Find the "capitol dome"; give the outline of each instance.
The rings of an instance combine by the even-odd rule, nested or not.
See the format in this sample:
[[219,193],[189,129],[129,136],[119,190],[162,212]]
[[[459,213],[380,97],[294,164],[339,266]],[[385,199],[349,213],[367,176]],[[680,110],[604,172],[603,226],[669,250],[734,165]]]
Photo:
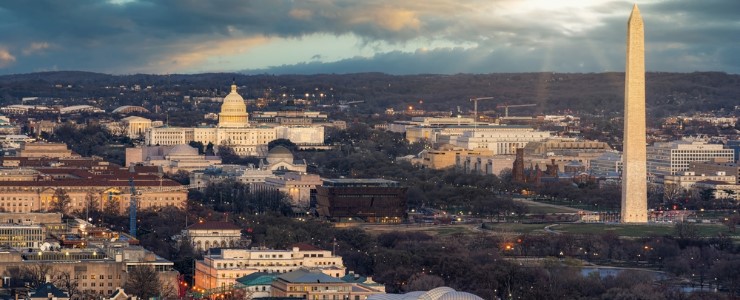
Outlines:
[[231,85],[231,92],[224,98],[219,115],[219,127],[248,127],[248,117],[246,105],[243,98],[237,93],[237,86],[234,84]]
[[294,159],[294,156],[290,150],[283,146],[276,146],[268,152],[266,160],[271,165],[280,162],[284,162],[293,163]]

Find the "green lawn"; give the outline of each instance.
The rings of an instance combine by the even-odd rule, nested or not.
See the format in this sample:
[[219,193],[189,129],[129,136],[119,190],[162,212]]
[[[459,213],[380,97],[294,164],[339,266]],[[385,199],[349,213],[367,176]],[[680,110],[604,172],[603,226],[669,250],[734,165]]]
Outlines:
[[[607,232],[613,232],[620,236],[629,237],[643,237],[669,235],[674,234],[674,228],[672,224],[659,224],[637,225],[585,223],[565,223],[552,226],[551,229],[557,232],[577,234],[599,234]],[[487,229],[493,232],[529,234],[530,233],[545,233],[544,227],[551,224],[531,224],[509,223],[486,223]],[[714,224],[696,224],[699,236],[710,237],[715,236],[719,233],[726,234],[736,239],[740,238],[740,232],[730,233],[726,226]]]
[[510,223],[486,223],[486,229],[493,232],[502,233],[518,233],[527,234],[537,232],[544,232],[544,227],[550,224],[532,224]]
[[513,200],[517,203],[523,204],[523,205],[527,206],[529,214],[541,214],[564,213],[572,213],[575,211],[571,208],[562,206],[563,205],[553,206],[555,204],[544,203],[528,200],[530,199],[524,199],[514,198]]
[[[643,237],[652,236],[671,235],[675,232],[672,224],[659,224],[637,225],[615,224],[599,224],[577,223],[571,224],[558,224],[551,229],[560,232],[579,234],[598,234],[606,232],[613,232],[620,236],[633,237]],[[708,224],[696,224],[699,236],[710,237],[715,236],[719,233],[730,235],[737,237],[739,233],[730,233],[728,229],[724,225]]]
[[438,235],[442,236],[453,235],[468,234],[472,232],[466,227],[458,226],[439,226],[437,227],[432,228],[425,230],[425,231],[433,235]]

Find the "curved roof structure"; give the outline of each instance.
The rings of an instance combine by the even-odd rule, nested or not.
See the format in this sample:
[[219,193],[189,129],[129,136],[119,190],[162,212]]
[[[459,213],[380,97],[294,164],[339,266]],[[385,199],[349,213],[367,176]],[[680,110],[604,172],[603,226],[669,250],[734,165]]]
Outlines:
[[197,155],[199,154],[197,149],[188,145],[182,144],[178,145],[171,149],[168,153],[169,156],[178,155]]
[[139,106],[134,106],[124,105],[126,106],[121,106],[113,110],[112,113],[123,113],[140,112],[149,113],[150,111],[143,107]]
[[267,156],[267,160],[269,164],[277,163],[278,162],[285,161],[291,163],[294,161],[294,156],[290,150],[285,147],[281,146],[276,146],[268,152]]
[[60,113],[64,114],[68,113],[72,113],[84,111],[95,112],[105,112],[101,109],[88,105],[72,105],[74,106],[63,107],[59,109]]
[[372,295],[367,298],[367,300],[484,300],[482,298],[470,293],[464,292],[460,292],[448,287],[439,287],[426,292],[420,291],[411,292],[404,294],[382,294]]

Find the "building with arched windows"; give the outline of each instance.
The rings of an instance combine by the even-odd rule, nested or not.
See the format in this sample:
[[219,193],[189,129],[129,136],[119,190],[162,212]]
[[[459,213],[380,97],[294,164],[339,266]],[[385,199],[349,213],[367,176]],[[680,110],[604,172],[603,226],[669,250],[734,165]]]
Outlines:
[[242,245],[241,228],[229,222],[221,222],[209,221],[207,222],[197,223],[188,227],[183,232],[183,236],[188,237],[194,248],[199,251],[206,251],[212,248],[230,248]]
[[288,250],[281,250],[261,248],[243,249],[222,249],[218,251],[211,251],[201,260],[195,260],[195,274],[194,283],[197,288],[205,289],[222,288],[232,288],[238,278],[259,272],[265,272],[283,274],[305,267],[318,269],[322,273],[337,279],[345,275],[346,270],[341,257],[334,254],[328,250],[323,250],[307,244],[297,244]]
[[238,94],[236,85],[232,84],[230,93],[224,98],[218,118],[218,125],[187,128],[165,126],[146,129],[145,138],[146,145],[172,145],[187,144],[192,141],[208,144],[230,146],[238,155],[251,155],[264,157],[267,153],[267,144],[271,141],[282,138],[287,139],[296,144],[316,145],[324,143],[324,127],[301,124],[250,124],[246,106],[243,97]]

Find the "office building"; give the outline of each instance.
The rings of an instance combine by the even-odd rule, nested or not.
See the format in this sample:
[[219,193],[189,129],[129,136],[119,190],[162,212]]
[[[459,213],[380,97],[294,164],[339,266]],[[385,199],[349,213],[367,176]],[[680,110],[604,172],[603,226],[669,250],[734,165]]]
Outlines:
[[717,159],[732,160],[734,155],[731,149],[726,149],[720,144],[709,144],[700,140],[688,139],[669,142],[657,143],[647,148],[647,171],[650,175],[657,183],[661,183],[664,176],[679,174],[684,171],[688,171],[691,162],[705,162]]
[[740,164],[738,163],[729,161],[727,158],[715,158],[708,161],[695,161],[689,162],[689,170],[697,174],[716,174],[721,172],[729,176],[734,176],[736,180],[735,183],[740,185]]
[[345,269],[341,257],[333,255],[331,251],[324,250],[305,244],[294,245],[290,250],[280,250],[260,248],[246,249],[221,249],[216,253],[212,251],[205,255],[203,260],[196,260],[195,267],[195,286],[200,289],[226,288],[233,286],[238,278],[259,272],[277,273],[281,274],[290,272],[302,267],[312,267],[319,268],[321,272],[331,277],[338,278],[345,275]]
[[247,243],[242,239],[241,228],[230,222],[206,221],[196,223],[188,227],[182,231],[182,235],[187,238],[196,250],[201,251],[207,251],[212,248],[231,248],[241,246]]
[[302,268],[285,274],[281,274],[272,282],[271,289],[271,296],[276,297],[288,297],[302,299],[325,299],[366,300],[370,295],[381,294],[385,294],[385,290],[379,290],[375,289],[371,286],[345,281],[339,278],[332,277],[325,274],[319,270],[307,268]]
[[317,187],[317,202],[316,209],[320,217],[336,222],[359,221],[373,223],[400,223],[405,219],[407,202],[406,187],[400,186],[398,182],[384,179],[324,179],[322,185]]
[[436,150],[425,150],[420,153],[421,165],[425,168],[429,168],[438,170],[448,168],[454,167],[457,161],[462,159],[463,160],[469,156],[493,156],[493,151],[486,149],[480,149],[470,150],[448,144],[446,145],[442,145]]
[[21,147],[17,152],[17,157],[45,157],[56,158],[79,157],[79,155],[73,153],[71,150],[67,149],[67,145],[63,143],[24,143]]
[[278,191],[286,194],[289,198],[293,207],[298,210],[307,210],[315,200],[316,188],[323,183],[319,175],[293,172],[288,172],[276,177],[266,178],[264,182],[253,184],[253,191],[257,192],[262,191]]
[[221,164],[221,158],[217,156],[208,156],[204,154],[199,154],[197,149],[191,146],[185,144],[173,146],[144,146],[126,149],[126,166],[137,165],[152,166],[161,167],[163,173],[175,173],[179,171],[191,172],[198,170],[203,170],[211,166]]

